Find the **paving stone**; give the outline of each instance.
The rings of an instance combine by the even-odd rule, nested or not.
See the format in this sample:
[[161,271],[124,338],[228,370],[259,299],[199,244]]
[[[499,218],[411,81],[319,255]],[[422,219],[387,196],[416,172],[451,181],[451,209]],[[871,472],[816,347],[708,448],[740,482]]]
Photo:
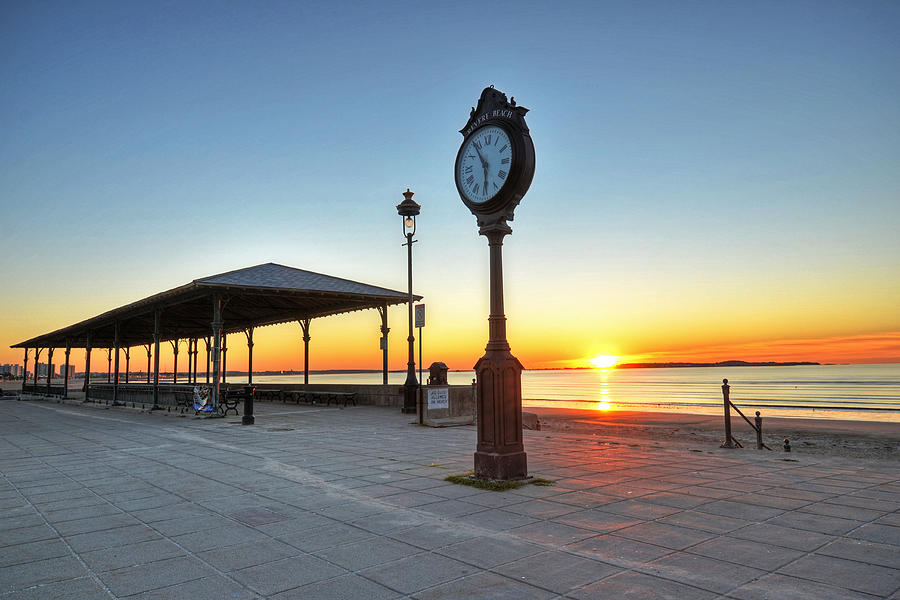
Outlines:
[[719,500],[699,506],[695,510],[702,512],[736,518],[754,522],[768,521],[784,513],[784,510],[775,508],[752,505],[729,500]]
[[220,576],[210,576],[153,590],[129,597],[129,600],[180,600],[189,599],[194,600],[203,599],[254,600],[261,597],[251,590],[239,584]]
[[653,504],[657,504],[674,508],[691,509],[711,501],[708,499],[683,493],[673,492],[658,492],[641,497],[642,500]]
[[385,538],[373,537],[365,540],[334,546],[314,552],[315,556],[341,566],[348,570],[355,571],[423,552],[420,548]]
[[437,553],[483,568],[490,568],[541,552],[542,547],[523,541],[519,541],[506,537],[485,537],[474,538],[438,549]]
[[464,598],[468,600],[543,600],[555,597],[553,593],[509,579],[499,575],[487,572],[484,572],[435,587],[412,595],[417,600],[443,600],[451,598]]
[[268,539],[266,535],[251,528],[239,525],[224,525],[218,528],[205,530],[176,536],[171,539],[194,553],[221,547],[238,545]]
[[836,517],[850,520],[863,521],[870,521],[882,517],[885,513],[881,511],[868,510],[863,508],[834,504],[826,502],[821,502],[806,505],[800,508],[800,512],[805,512],[820,515]]
[[228,572],[279,560],[301,554],[296,548],[277,540],[264,540],[257,542],[224,548],[219,548],[199,553],[198,557],[222,571]]
[[51,583],[32,585],[27,588],[16,591],[13,597],[17,600],[109,600],[110,595],[103,587],[92,578],[86,576],[75,579]]
[[19,544],[58,538],[57,534],[52,528],[45,524],[41,525],[25,527],[4,531],[0,538],[0,547],[9,546],[13,546]]
[[450,558],[430,553],[423,553],[387,564],[360,571],[359,574],[384,586],[404,593],[409,594],[478,572],[478,568]]
[[544,552],[493,568],[495,571],[513,579],[560,594],[565,594],[573,590],[620,572],[621,568],[595,560],[560,552]]
[[699,512],[691,510],[685,510],[678,513],[672,514],[657,520],[656,522],[680,526],[716,534],[727,533],[741,528],[746,526],[751,523],[745,520],[725,516]]
[[800,512],[790,512],[779,516],[770,520],[770,524],[833,535],[843,535],[853,530],[862,525],[862,522],[833,517]]
[[833,540],[834,536],[766,523],[752,524],[729,533],[731,537],[756,541],[766,544],[806,551],[812,551]]
[[900,546],[875,543],[861,540],[846,538],[841,538],[815,551],[818,554],[846,559],[893,568],[900,568]]
[[554,546],[564,546],[596,535],[595,531],[578,528],[550,521],[542,521],[516,528],[509,531],[512,535],[532,542]]
[[553,521],[579,528],[593,531],[597,533],[607,533],[623,529],[641,523],[646,522],[642,519],[634,518],[622,515],[604,512],[600,510],[584,510],[554,518]]
[[230,574],[238,581],[257,592],[264,595],[270,595],[307,584],[347,574],[345,570],[318,558],[306,555],[270,562],[236,571]]
[[454,500],[443,500],[423,505],[417,507],[417,509],[432,515],[451,518],[456,517],[461,517],[486,510],[485,507],[473,504],[460,500]]
[[13,565],[0,568],[0,594],[18,590],[41,584],[78,578],[88,575],[86,569],[73,556],[63,556]]
[[359,542],[376,538],[373,533],[349,524],[337,523],[333,525],[318,528],[310,531],[294,532],[293,531],[279,537],[278,539],[304,552],[312,552],[352,542]]
[[4,510],[1,514],[11,515],[7,518],[0,519],[0,532],[5,532],[12,529],[17,529],[25,527],[33,527],[43,525],[45,521],[42,515],[29,508],[27,513],[12,516],[9,511]]
[[686,600],[711,600],[718,595],[685,584],[672,581],[637,572],[626,572],[608,578],[570,593],[566,596],[581,600]]
[[113,514],[104,516],[100,518],[88,518],[54,523],[53,527],[63,536],[71,536],[79,534],[113,529],[133,525],[142,525],[139,521],[130,515],[124,514]]
[[566,546],[568,550],[589,556],[597,560],[619,566],[633,568],[654,560],[671,553],[671,549],[652,544],[644,543],[613,535],[600,535]]
[[900,547],[900,526],[895,526],[872,523],[868,523],[861,526],[857,529],[847,534],[850,537],[879,543],[890,544]]
[[0,567],[4,567],[46,559],[66,556],[70,555],[70,550],[60,539],[49,539],[34,542],[19,544],[12,546],[7,546],[0,548]]
[[141,541],[146,541],[154,539],[161,539],[160,534],[145,525],[131,525],[117,528],[67,536],[65,541],[77,552],[87,552],[93,550],[130,544]]
[[789,598],[793,600],[874,600],[871,595],[852,591],[845,588],[836,587],[780,574],[767,574],[759,579],[743,585],[728,593],[728,598],[735,598],[741,600],[776,600]]
[[634,540],[650,543],[677,550],[681,550],[712,538],[711,534],[697,530],[658,522],[648,522],[615,531],[615,535]]
[[482,527],[491,531],[504,531],[509,530],[537,522],[538,520],[524,515],[518,515],[511,512],[498,509],[488,509],[466,516],[465,519],[466,524],[477,527]]
[[451,527],[446,525],[429,524],[390,533],[390,537],[397,540],[426,550],[432,550],[454,544],[477,536],[478,532],[474,528],[464,527]]
[[763,575],[764,571],[732,563],[687,553],[678,553],[669,555],[639,567],[640,571],[656,576],[676,581],[709,591],[723,594],[734,588],[759,577]]
[[185,555],[185,551],[171,541],[163,539],[154,540],[108,548],[104,548],[88,552],[83,552],[79,555],[89,567],[96,572],[108,571],[157,561]]
[[693,546],[689,549],[690,553],[696,554],[768,571],[773,571],[803,556],[805,552],[732,537],[722,536]]
[[536,499],[517,503],[508,509],[508,512],[532,517],[536,519],[548,519],[580,511],[578,507],[569,504],[546,500]]
[[391,600],[402,596],[397,592],[389,589],[374,582],[354,574],[350,574],[302,586],[271,596],[272,600],[357,600],[361,599],[370,600]]
[[900,570],[822,555],[809,555],[783,568],[778,572],[856,591],[882,596],[886,596],[900,588]]

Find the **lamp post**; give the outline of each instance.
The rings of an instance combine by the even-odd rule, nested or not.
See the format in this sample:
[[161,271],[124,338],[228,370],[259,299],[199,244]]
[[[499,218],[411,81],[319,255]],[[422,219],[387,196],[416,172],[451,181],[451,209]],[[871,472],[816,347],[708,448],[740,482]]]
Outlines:
[[408,189],[403,195],[405,199],[397,206],[397,210],[402,220],[402,229],[407,241],[404,245],[408,247],[408,356],[407,377],[404,387],[404,400],[402,413],[416,413],[416,398],[418,386],[415,369],[413,322],[412,253],[413,237],[416,230],[416,217],[420,212],[420,206],[412,198],[414,194]]

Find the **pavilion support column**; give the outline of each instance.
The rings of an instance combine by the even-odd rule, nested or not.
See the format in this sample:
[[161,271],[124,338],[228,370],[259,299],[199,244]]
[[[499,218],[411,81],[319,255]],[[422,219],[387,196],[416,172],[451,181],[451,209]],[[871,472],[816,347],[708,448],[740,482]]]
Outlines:
[[115,357],[115,370],[113,392],[113,401],[112,406],[119,406],[118,397],[119,380],[120,370],[120,325],[117,320],[115,323],[114,335]]
[[210,382],[210,368],[211,350],[210,352],[211,341],[209,335],[204,339],[206,352],[206,374],[205,383],[208,385]]
[[220,347],[223,325],[223,309],[226,302],[217,294],[213,300],[212,343],[213,383],[213,409],[218,410],[221,375],[220,369],[221,351]]
[[146,383],[149,385],[151,382],[151,344],[145,344],[145,348],[147,356],[147,360]]
[[186,338],[187,346],[187,383],[190,384],[192,383],[192,342],[191,338]]
[[38,378],[38,373],[39,357],[43,348],[36,348],[35,358],[34,363],[34,370],[33,377],[34,391],[36,394],[37,390]]
[[252,361],[253,345],[254,347],[253,336],[254,328],[250,327],[244,331],[245,335],[247,339],[248,353],[248,385],[252,385],[252,380],[253,372]]
[[90,332],[87,333],[85,345],[85,361],[84,384],[84,394],[85,394],[83,402],[87,402],[89,401],[91,377],[91,361],[92,341]]
[[304,383],[305,385],[309,383],[309,343],[311,339],[309,332],[310,330],[310,319],[304,319],[299,321],[303,332],[304,352]]
[[125,361],[125,382],[126,386],[129,382],[130,362],[130,347],[124,347]]
[[108,370],[107,383],[112,383],[112,349],[108,347],[106,349],[107,353],[108,363]]
[[177,337],[176,339],[169,341],[173,349],[174,364],[173,365],[173,384],[177,384],[178,366],[178,358],[180,341]]
[[71,343],[69,339],[66,340],[65,355],[65,363],[63,385],[63,398],[66,399],[68,398],[68,385],[70,374],[70,361]]
[[193,338],[192,343],[193,343],[192,360],[193,364],[192,371],[193,375],[193,379],[192,383],[197,384],[197,366],[198,344],[199,340],[197,338]]
[[48,350],[48,360],[46,392],[46,395],[50,396],[51,386],[51,382],[53,374],[53,363],[52,365],[53,354],[55,349],[51,346]]
[[222,365],[221,374],[221,379],[222,383],[226,383],[227,377],[227,333],[223,331],[221,335],[222,342],[221,343],[221,350],[222,354],[221,361]]
[[390,330],[388,326],[387,303],[383,304],[385,305],[377,308],[381,318],[381,330],[382,336],[380,340],[380,344],[382,352],[383,366],[383,384],[388,385],[388,334]]
[[[154,348],[153,352],[154,366],[153,391],[153,405],[150,411],[162,409],[158,404],[159,396],[159,364],[161,328],[161,310],[154,310],[154,329],[153,334]],[[148,346],[148,362],[149,360],[149,344]]]
[[247,338],[248,354],[248,384],[245,392],[243,406],[242,425],[250,425],[254,424],[255,420],[253,413],[254,405],[254,389],[252,385],[252,374],[253,370],[252,365],[253,335],[254,327],[243,330]]
[[27,371],[29,352],[30,349],[26,347],[24,350],[23,376],[22,379],[22,390],[24,393],[27,380]]

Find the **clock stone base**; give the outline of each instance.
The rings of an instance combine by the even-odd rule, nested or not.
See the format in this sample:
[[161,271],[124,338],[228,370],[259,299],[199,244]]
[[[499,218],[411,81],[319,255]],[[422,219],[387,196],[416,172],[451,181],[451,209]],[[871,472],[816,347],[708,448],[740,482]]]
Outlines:
[[523,444],[522,422],[521,375],[523,368],[520,362],[507,350],[488,350],[475,366],[477,394],[477,427],[478,439],[474,462],[476,477],[500,480],[511,480],[527,478],[527,462]]

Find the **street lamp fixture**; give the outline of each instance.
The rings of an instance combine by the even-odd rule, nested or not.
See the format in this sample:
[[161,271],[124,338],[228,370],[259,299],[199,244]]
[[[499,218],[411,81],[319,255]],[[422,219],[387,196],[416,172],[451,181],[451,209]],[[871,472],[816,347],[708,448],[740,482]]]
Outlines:
[[412,250],[413,239],[416,229],[416,217],[420,212],[421,206],[412,199],[414,194],[408,189],[403,195],[404,199],[396,208],[402,220],[402,229],[407,241],[404,245],[408,247],[408,354],[407,377],[404,386],[404,399],[402,413],[416,413],[418,383],[415,370],[413,323]]

